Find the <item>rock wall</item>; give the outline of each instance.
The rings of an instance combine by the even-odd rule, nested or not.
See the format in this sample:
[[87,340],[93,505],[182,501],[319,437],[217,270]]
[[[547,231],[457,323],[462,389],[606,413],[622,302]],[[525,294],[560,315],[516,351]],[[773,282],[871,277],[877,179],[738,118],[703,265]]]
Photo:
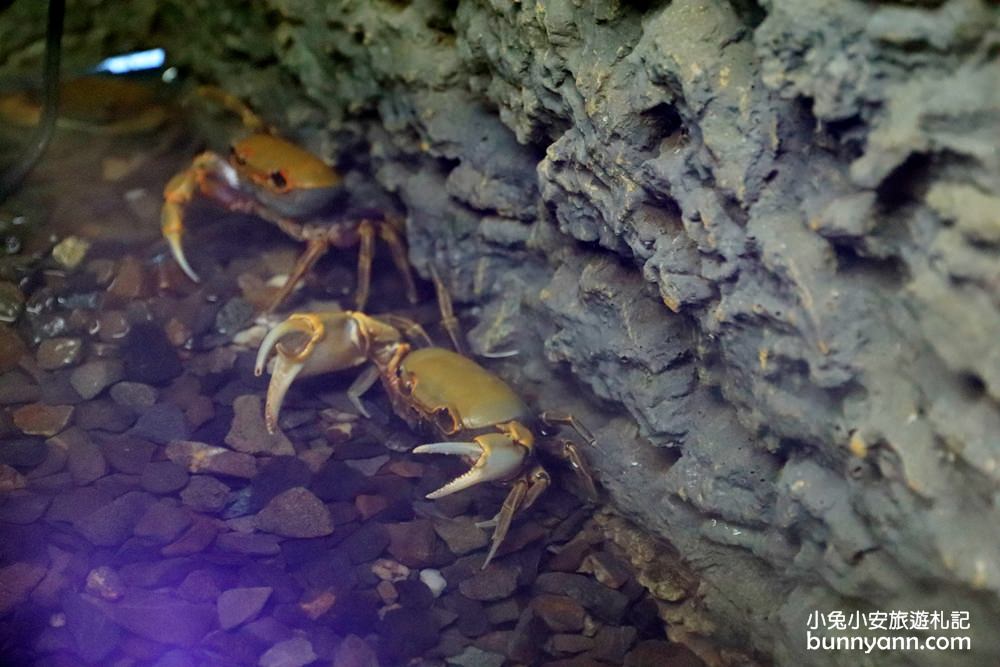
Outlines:
[[[973,653],[949,653],[949,664],[990,664],[1000,659],[1000,640],[991,627],[1000,609],[1000,466],[1000,152],[1000,6],[986,0],[867,2],[848,0],[520,0],[273,0],[226,4],[201,0],[139,3],[127,17],[109,1],[71,1],[67,46],[80,61],[101,50],[164,42],[177,62],[200,78],[219,82],[333,162],[369,171],[405,207],[412,260],[423,273],[435,265],[479,322],[471,337],[479,351],[518,349],[519,355],[498,365],[541,406],[575,410],[595,429],[601,448],[590,455],[616,509],[669,543],[698,585],[663,585],[668,632],[695,644],[718,664],[756,659],[790,665],[856,665],[860,655],[806,650],[805,619],[811,610],[963,610],[971,612]],[[9,40],[10,16],[39,11],[22,1],[6,11],[1,66],[6,72],[28,63],[40,44],[22,30]],[[930,651],[879,654],[879,665],[941,664]]]

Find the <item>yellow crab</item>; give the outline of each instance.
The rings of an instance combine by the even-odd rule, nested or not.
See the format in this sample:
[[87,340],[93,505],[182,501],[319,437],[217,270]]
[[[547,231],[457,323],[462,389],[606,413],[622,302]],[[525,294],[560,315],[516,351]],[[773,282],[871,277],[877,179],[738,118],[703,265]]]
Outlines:
[[291,292],[297,283],[330,247],[344,248],[360,245],[355,307],[362,311],[368,298],[376,237],[381,239],[389,246],[394,262],[404,281],[408,299],[416,303],[417,294],[400,231],[400,221],[380,215],[369,215],[359,219],[326,221],[316,217],[325,212],[342,192],[340,174],[312,153],[276,135],[242,102],[215,88],[205,87],[198,92],[217,101],[240,115],[251,134],[232,143],[227,158],[209,150],[197,156],[188,168],[174,176],[165,186],[160,228],[177,263],[194,282],[200,279],[186,259],[182,243],[185,210],[198,192],[230,210],[254,214],[276,225],[289,236],[308,245],[284,285],[271,302],[269,310],[276,308]]

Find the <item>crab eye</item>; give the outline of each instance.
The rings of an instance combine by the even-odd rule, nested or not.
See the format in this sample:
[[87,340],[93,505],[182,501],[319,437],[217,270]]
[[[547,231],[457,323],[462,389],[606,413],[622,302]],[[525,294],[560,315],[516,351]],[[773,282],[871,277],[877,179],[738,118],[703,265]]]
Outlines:
[[287,185],[287,181],[283,174],[279,171],[275,171],[270,174],[270,178],[272,182],[276,187],[281,188],[285,188]]

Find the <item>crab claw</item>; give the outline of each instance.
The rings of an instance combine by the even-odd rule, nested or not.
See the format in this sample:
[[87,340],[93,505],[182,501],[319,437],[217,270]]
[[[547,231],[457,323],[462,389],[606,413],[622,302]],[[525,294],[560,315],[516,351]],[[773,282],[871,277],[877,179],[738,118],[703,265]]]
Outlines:
[[471,487],[479,483],[509,479],[520,471],[529,450],[513,441],[505,434],[498,433],[479,436],[471,442],[444,442],[422,445],[415,448],[412,452],[420,454],[438,454],[462,456],[475,461],[469,471],[435,491],[426,495],[427,499],[437,499]]
[[[277,353],[270,382],[268,386],[265,408],[265,423],[270,434],[275,432],[279,413],[288,390],[293,382],[306,367],[315,344],[323,337],[324,331],[323,325],[317,318],[306,315],[293,316],[274,327],[263,340],[257,354],[254,372],[256,376],[262,375],[268,358],[273,348]],[[279,343],[280,339],[293,332],[305,333],[310,338],[298,352],[293,353]]]

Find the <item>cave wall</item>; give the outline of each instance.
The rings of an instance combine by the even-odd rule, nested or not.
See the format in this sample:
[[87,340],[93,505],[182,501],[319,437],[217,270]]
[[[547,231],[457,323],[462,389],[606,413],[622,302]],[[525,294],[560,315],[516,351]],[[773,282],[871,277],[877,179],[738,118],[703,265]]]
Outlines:
[[[859,657],[804,650],[805,617],[814,609],[957,609],[971,611],[974,653],[949,655],[950,664],[984,664],[1000,657],[1000,640],[989,626],[1000,611],[1000,468],[1000,193],[1000,5],[982,0],[867,2],[848,0],[646,0],[382,0],[130,3],[130,13],[102,0],[70,1],[67,42],[71,62],[85,62],[99,53],[161,42],[188,72],[226,87],[332,162],[369,173],[405,207],[411,258],[424,275],[434,264],[479,323],[470,335],[478,351],[518,349],[498,367],[542,407],[575,410],[594,428],[601,446],[590,457],[617,510],[668,542],[698,585],[671,585],[663,571],[663,613],[673,637],[702,645],[701,655],[739,664],[748,654],[787,665],[855,665]],[[0,16],[1,72],[21,71],[39,55],[40,41],[23,29],[41,4],[19,2]],[[880,665],[937,664],[933,653],[879,655]]]

